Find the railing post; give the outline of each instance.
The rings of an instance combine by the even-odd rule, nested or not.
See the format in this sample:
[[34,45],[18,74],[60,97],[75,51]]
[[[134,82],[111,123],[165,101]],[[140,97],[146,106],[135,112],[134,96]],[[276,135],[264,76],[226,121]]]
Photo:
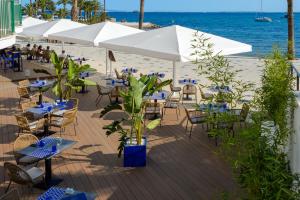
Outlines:
[[14,8],[15,10],[14,0],[11,0],[10,2],[11,6],[10,4],[11,10],[11,30],[13,34],[15,31],[15,13]]
[[299,91],[299,75],[297,73],[297,85],[296,88],[297,86],[297,91]]

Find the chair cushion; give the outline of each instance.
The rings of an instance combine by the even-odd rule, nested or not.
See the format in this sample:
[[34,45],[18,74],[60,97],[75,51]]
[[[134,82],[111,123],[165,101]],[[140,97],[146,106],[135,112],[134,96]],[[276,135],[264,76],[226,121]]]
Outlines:
[[39,159],[34,157],[28,156],[23,156],[23,157],[19,159],[19,164],[22,164],[20,165],[25,164],[28,165],[26,164],[31,164],[39,161]]
[[64,115],[62,114],[67,110],[59,110],[54,112],[53,111],[53,115],[60,116]]
[[174,92],[180,92],[181,91],[181,87],[173,87],[172,90]]
[[192,117],[191,120],[192,123],[201,123],[205,122],[205,117]]
[[178,103],[176,102],[166,102],[165,106],[163,107],[166,108],[177,108],[178,107]]
[[38,121],[36,121],[29,123],[30,130],[31,129],[35,129],[37,126]]
[[61,126],[63,122],[63,118],[58,118],[56,119],[51,121],[51,125],[56,126]]
[[33,167],[27,170],[26,171],[33,181],[34,181],[38,178],[42,176],[44,174],[43,170],[40,170],[42,169],[35,167]]

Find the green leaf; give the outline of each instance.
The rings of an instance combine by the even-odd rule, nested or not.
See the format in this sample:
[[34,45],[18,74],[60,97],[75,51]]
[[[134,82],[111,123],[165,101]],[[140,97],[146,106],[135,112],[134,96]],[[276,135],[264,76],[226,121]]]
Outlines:
[[161,119],[157,119],[155,120],[154,120],[149,123],[148,124],[146,127],[148,130],[152,130],[158,126],[159,124],[160,126]]

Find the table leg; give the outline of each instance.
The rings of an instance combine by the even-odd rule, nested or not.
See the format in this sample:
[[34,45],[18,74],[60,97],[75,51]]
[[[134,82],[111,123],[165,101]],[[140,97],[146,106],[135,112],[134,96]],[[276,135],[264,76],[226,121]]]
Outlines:
[[50,181],[51,183],[52,175],[52,167],[51,160],[53,159],[49,158],[51,159],[46,159],[45,162],[45,180],[47,185],[49,185]]
[[42,93],[40,93],[39,96],[39,100],[38,104],[41,105],[42,104],[43,96],[42,98]]

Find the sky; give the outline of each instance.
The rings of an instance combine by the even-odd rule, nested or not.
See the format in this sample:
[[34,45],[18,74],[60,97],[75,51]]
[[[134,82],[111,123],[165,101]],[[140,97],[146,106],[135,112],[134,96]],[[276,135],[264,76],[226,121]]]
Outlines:
[[[243,11],[247,12],[256,11],[260,10],[260,4],[261,0],[145,0],[145,11],[158,11],[193,12],[223,12],[221,11],[232,12]],[[107,8],[108,11],[128,11],[139,10],[139,0],[106,0]],[[286,4],[287,0],[263,0],[263,10],[266,12],[285,12],[287,8]],[[300,0],[294,0],[294,6],[295,12],[300,12]]]

